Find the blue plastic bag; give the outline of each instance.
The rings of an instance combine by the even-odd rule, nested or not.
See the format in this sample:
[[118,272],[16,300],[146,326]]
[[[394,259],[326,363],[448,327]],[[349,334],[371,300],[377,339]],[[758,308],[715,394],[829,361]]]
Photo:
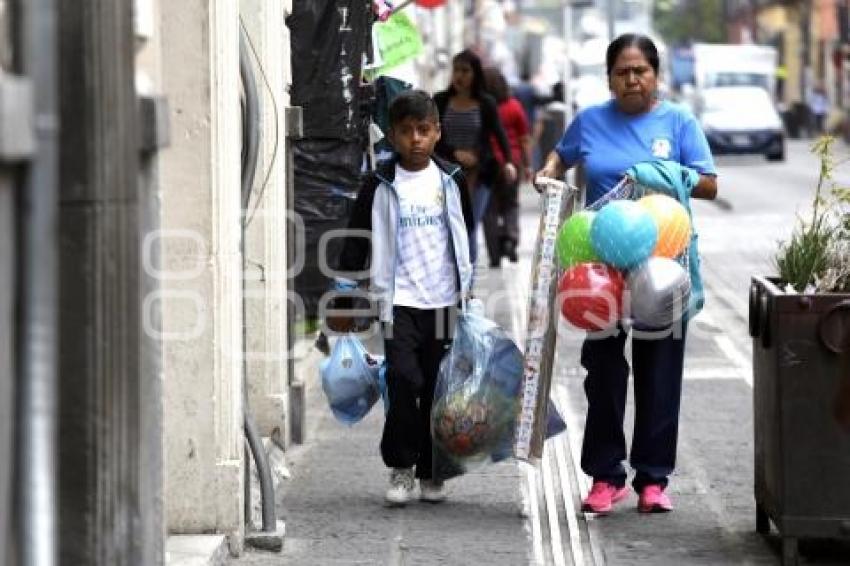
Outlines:
[[384,409],[385,415],[387,414],[389,407],[387,384],[386,378],[387,368],[386,360],[382,358],[378,372],[378,386]]
[[332,349],[330,356],[321,362],[320,369],[322,387],[334,416],[340,421],[349,425],[357,423],[366,416],[379,397],[378,373],[382,364],[382,358],[373,356],[368,353],[360,340],[351,334],[338,338]]

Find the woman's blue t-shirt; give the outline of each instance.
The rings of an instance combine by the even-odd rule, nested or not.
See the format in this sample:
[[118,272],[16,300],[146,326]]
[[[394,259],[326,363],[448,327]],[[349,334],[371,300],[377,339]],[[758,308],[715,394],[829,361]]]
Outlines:
[[702,174],[717,174],[707,140],[695,117],[685,108],[663,100],[649,112],[637,115],[627,114],[619,110],[613,99],[605,103],[586,108],[577,115],[564,134],[555,149],[564,163],[570,168],[579,162],[584,162],[587,179],[586,203],[590,204],[600,198],[620,181],[628,168],[638,162],[659,159],[672,160],[691,168]]

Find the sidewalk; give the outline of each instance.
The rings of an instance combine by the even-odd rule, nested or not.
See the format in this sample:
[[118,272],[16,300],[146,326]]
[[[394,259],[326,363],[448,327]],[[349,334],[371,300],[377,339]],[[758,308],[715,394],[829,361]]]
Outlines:
[[448,483],[449,500],[438,505],[415,502],[401,509],[386,508],[382,503],[389,476],[377,450],[383,423],[382,404],[378,403],[365,420],[350,428],[335,421],[328,408],[319,383],[311,382],[308,389],[308,442],[287,452],[287,465],[293,478],[283,483],[278,506],[280,516],[286,523],[286,535],[282,555],[250,553],[231,563],[235,565],[285,565],[436,564],[528,564],[528,545],[523,526],[519,473],[514,463],[493,466]]
[[[292,565],[425,564],[513,566],[528,564],[677,566],[747,564],[767,565],[780,563],[776,535],[766,539],[756,533],[753,488],[752,395],[745,323],[715,295],[726,291],[712,288],[712,279],[707,277],[709,305],[689,328],[676,473],[671,478],[669,491],[676,507],[674,513],[648,516],[638,514],[633,493],[607,518],[579,512],[580,499],[587,492],[589,479],[578,470],[585,406],[583,371],[578,362],[582,334],[561,323],[552,394],[568,425],[568,431],[547,442],[543,460],[534,468],[513,462],[487,467],[449,483],[449,501],[440,505],[414,503],[403,509],[387,509],[382,504],[388,476],[377,449],[383,420],[380,402],[363,422],[349,428],[333,420],[316,378],[308,384],[307,442],[285,454],[292,477],[283,484],[278,503],[279,515],[286,523],[286,538],[282,555],[250,553],[231,563],[238,566]],[[519,340],[525,324],[525,299],[538,216],[536,195],[525,193],[522,224],[523,241],[518,265],[505,262],[500,270],[481,270],[477,294],[489,304],[488,314]],[[847,564],[847,548],[831,552],[827,543],[825,550],[809,544],[801,564]],[[625,428],[630,438],[632,415],[630,394]]]

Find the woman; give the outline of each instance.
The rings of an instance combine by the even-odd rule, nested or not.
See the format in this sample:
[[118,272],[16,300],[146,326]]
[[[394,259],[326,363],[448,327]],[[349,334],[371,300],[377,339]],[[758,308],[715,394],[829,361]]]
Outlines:
[[[705,136],[694,117],[681,107],[656,99],[659,59],[655,45],[646,36],[627,34],[614,40],[607,49],[606,61],[611,100],[600,105],[587,108],[578,114],[537,175],[558,179],[569,168],[581,162],[587,174],[586,201],[592,204],[627,173],[639,183],[676,195],[676,188],[652,174],[660,164],[673,173],[668,179],[687,179],[691,198],[714,199],[717,190],[715,167]],[[663,336],[633,336],[632,347],[635,390],[635,421],[630,463],[636,473],[632,485],[639,495],[638,509],[642,512],[663,512],[672,510],[672,502],[664,491],[675,461],[685,342],[685,322],[680,333],[662,332]],[[581,361],[587,372],[585,384],[588,408],[582,452],[582,468],[593,480],[593,487],[582,505],[586,511],[605,513],[628,494],[625,469],[626,445],[623,428],[629,369],[623,350],[628,331],[620,326],[619,331],[599,339],[589,334],[582,347]],[[693,255],[692,268],[698,270],[698,260]]]
[[[479,57],[469,50],[465,50],[454,56],[450,88],[433,95],[441,117],[441,137],[435,152],[443,158],[456,162],[463,168],[473,205],[473,224],[470,235],[470,255],[474,266],[477,256],[477,229],[487,209],[491,195],[491,188],[500,172],[500,167],[493,154],[490,143],[491,136],[495,136],[504,155],[510,155],[509,145],[504,131],[501,125],[495,100],[485,92],[485,81],[482,67]],[[516,170],[510,161],[503,167],[506,178],[512,180],[516,178]]]
[[[491,201],[484,218],[484,233],[491,267],[499,267],[502,255],[514,263],[518,260],[516,250],[519,240],[519,206],[518,193],[520,178],[509,183],[502,174],[496,180]],[[488,92],[496,99],[501,122],[507,136],[511,150],[510,160],[521,168],[522,181],[531,181],[531,143],[529,122],[525,111],[521,102],[513,96],[504,76],[497,68],[485,68],[485,78]],[[497,160],[501,163],[506,162],[505,156],[492,139]]]

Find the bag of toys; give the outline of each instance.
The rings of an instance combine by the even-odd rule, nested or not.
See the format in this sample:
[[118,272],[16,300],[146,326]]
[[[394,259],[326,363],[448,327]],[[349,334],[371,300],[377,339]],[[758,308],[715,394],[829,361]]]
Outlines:
[[380,396],[379,381],[379,373],[383,361],[382,357],[372,355],[368,353],[362,343],[356,336],[350,334],[338,338],[332,349],[330,356],[321,362],[320,369],[323,390],[328,400],[332,412],[336,418],[344,424],[353,425],[364,418]]

